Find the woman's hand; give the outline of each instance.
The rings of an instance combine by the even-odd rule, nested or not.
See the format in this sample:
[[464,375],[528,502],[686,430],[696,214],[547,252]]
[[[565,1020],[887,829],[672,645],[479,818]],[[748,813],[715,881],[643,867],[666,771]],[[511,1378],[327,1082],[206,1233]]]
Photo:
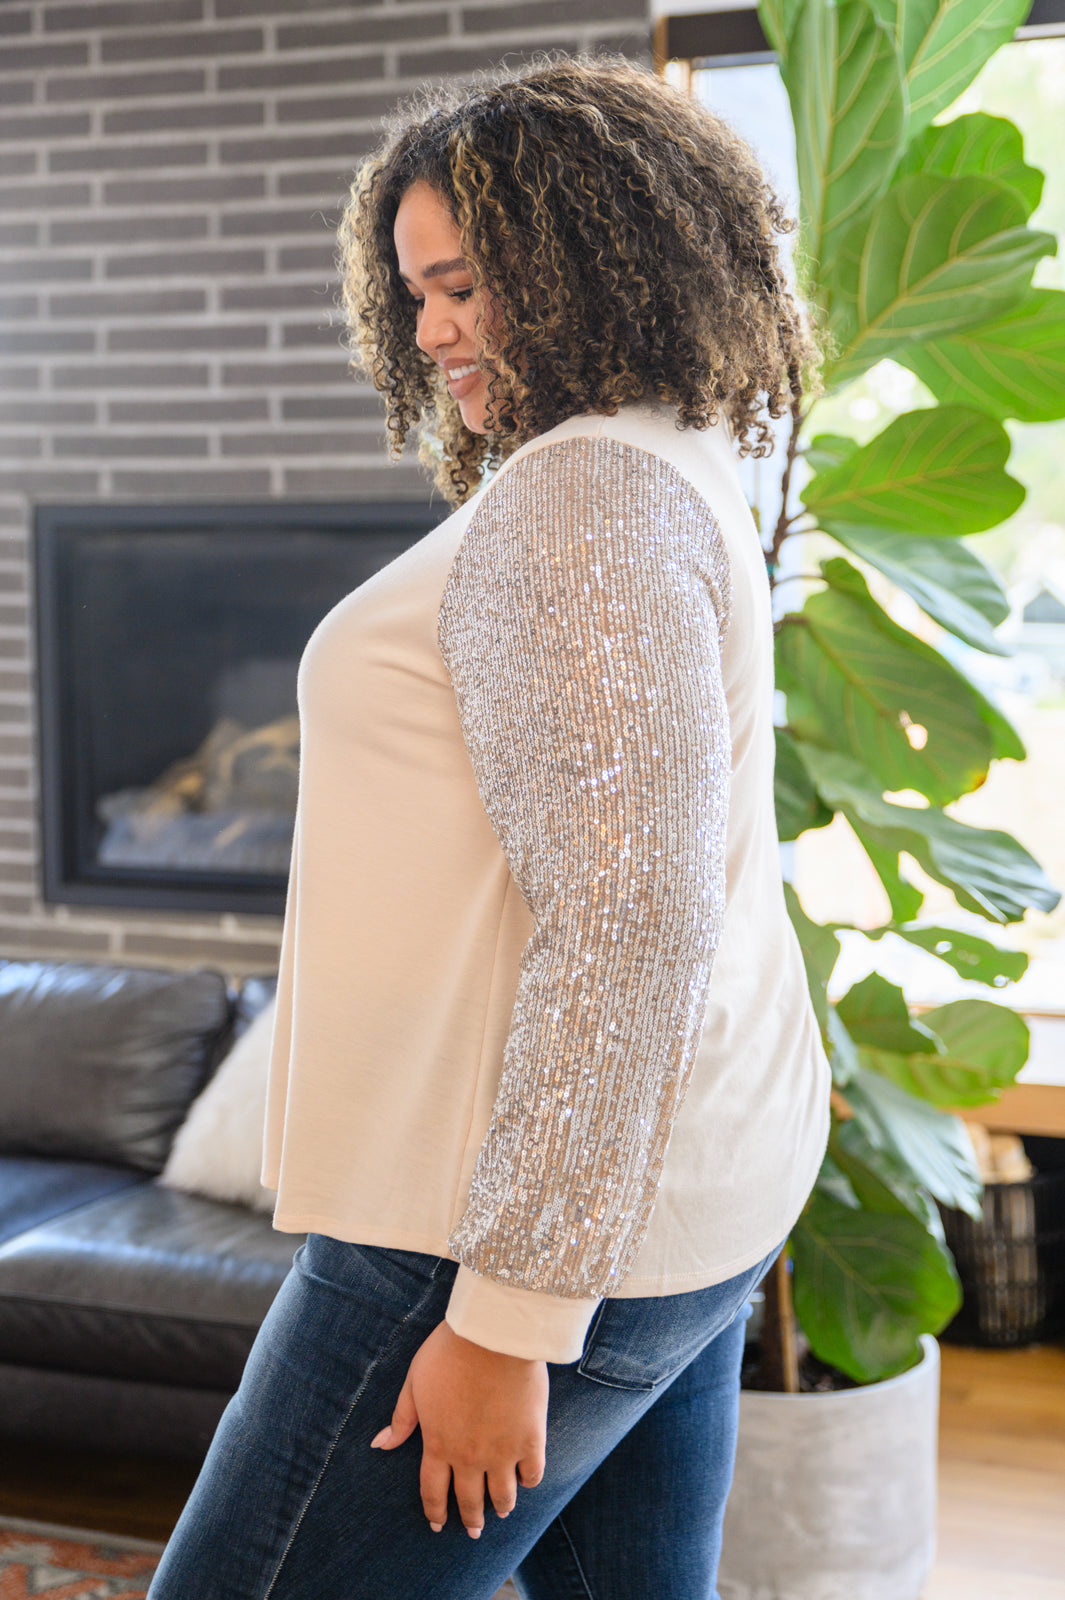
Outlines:
[[440,1532],[447,1518],[448,1491],[452,1476],[462,1521],[471,1537],[479,1538],[484,1522],[485,1486],[498,1516],[504,1517],[515,1507],[518,1485],[531,1488],[540,1482],[544,1471],[549,1380],[546,1363],[497,1353],[460,1337],[445,1322],[438,1325],[415,1354],[395,1408],[391,1424],[374,1437],[372,1447],[391,1449],[403,1444],[419,1424],[422,1432],[421,1499],[433,1531]]

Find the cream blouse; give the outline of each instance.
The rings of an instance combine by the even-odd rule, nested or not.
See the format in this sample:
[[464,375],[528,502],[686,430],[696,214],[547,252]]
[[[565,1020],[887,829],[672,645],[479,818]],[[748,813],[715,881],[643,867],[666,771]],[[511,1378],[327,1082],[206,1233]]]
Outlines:
[[629,406],[616,417],[575,417],[520,449],[472,500],[341,602],[314,632],[300,667],[301,779],[270,1082],[264,1180],[279,1190],[276,1227],[450,1257],[460,1264],[446,1317],[457,1333],[500,1352],[574,1361],[601,1296],[659,1296],[715,1284],[758,1262],[787,1234],[811,1188],[826,1142],[829,1078],[783,898],[773,809],[772,636],[764,560],[724,427],[680,431],[667,407]]

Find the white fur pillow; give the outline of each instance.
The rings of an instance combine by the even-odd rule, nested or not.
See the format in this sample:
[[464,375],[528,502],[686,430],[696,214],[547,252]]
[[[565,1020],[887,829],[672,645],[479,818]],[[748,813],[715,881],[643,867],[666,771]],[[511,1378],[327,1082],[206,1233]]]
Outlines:
[[168,1161],[158,1181],[165,1186],[197,1193],[211,1199],[242,1203],[257,1210],[273,1212],[276,1195],[260,1183],[268,1067],[276,1004],[272,1000],[251,1022],[192,1105],[187,1118],[176,1135]]

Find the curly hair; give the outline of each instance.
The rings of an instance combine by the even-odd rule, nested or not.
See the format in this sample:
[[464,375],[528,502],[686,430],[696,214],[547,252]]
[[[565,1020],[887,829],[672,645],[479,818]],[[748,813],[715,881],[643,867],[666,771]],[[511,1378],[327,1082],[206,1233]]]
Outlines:
[[[515,447],[578,413],[614,413],[626,402],[658,398],[675,406],[679,426],[708,427],[724,412],[740,454],[766,455],[773,444],[769,422],[798,402],[817,355],[809,327],[787,285],[774,234],[794,227],[746,144],[724,122],[653,75],[620,57],[557,57],[416,97],[400,110],[380,149],[359,167],[339,231],[342,296],[354,360],[385,396],[391,453],[398,455],[412,427],[424,425],[423,456],[436,457],[437,481],[451,503],[461,503]],[[474,290],[493,299],[496,315],[477,330],[489,368],[489,433],[468,431],[436,363],[415,344],[415,305],[400,277],[392,230],[402,195],[419,180],[439,191],[455,218]]]

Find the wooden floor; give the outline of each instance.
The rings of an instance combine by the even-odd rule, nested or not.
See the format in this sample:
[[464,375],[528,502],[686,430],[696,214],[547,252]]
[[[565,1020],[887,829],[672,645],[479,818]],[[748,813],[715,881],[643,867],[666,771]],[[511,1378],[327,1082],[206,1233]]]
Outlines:
[[[1065,1344],[1014,1351],[983,1351],[945,1345],[942,1352],[939,1556],[923,1600],[1065,1600]],[[0,1457],[0,1514],[164,1541],[190,1489],[193,1471],[177,1464],[21,1447],[5,1449]]]

